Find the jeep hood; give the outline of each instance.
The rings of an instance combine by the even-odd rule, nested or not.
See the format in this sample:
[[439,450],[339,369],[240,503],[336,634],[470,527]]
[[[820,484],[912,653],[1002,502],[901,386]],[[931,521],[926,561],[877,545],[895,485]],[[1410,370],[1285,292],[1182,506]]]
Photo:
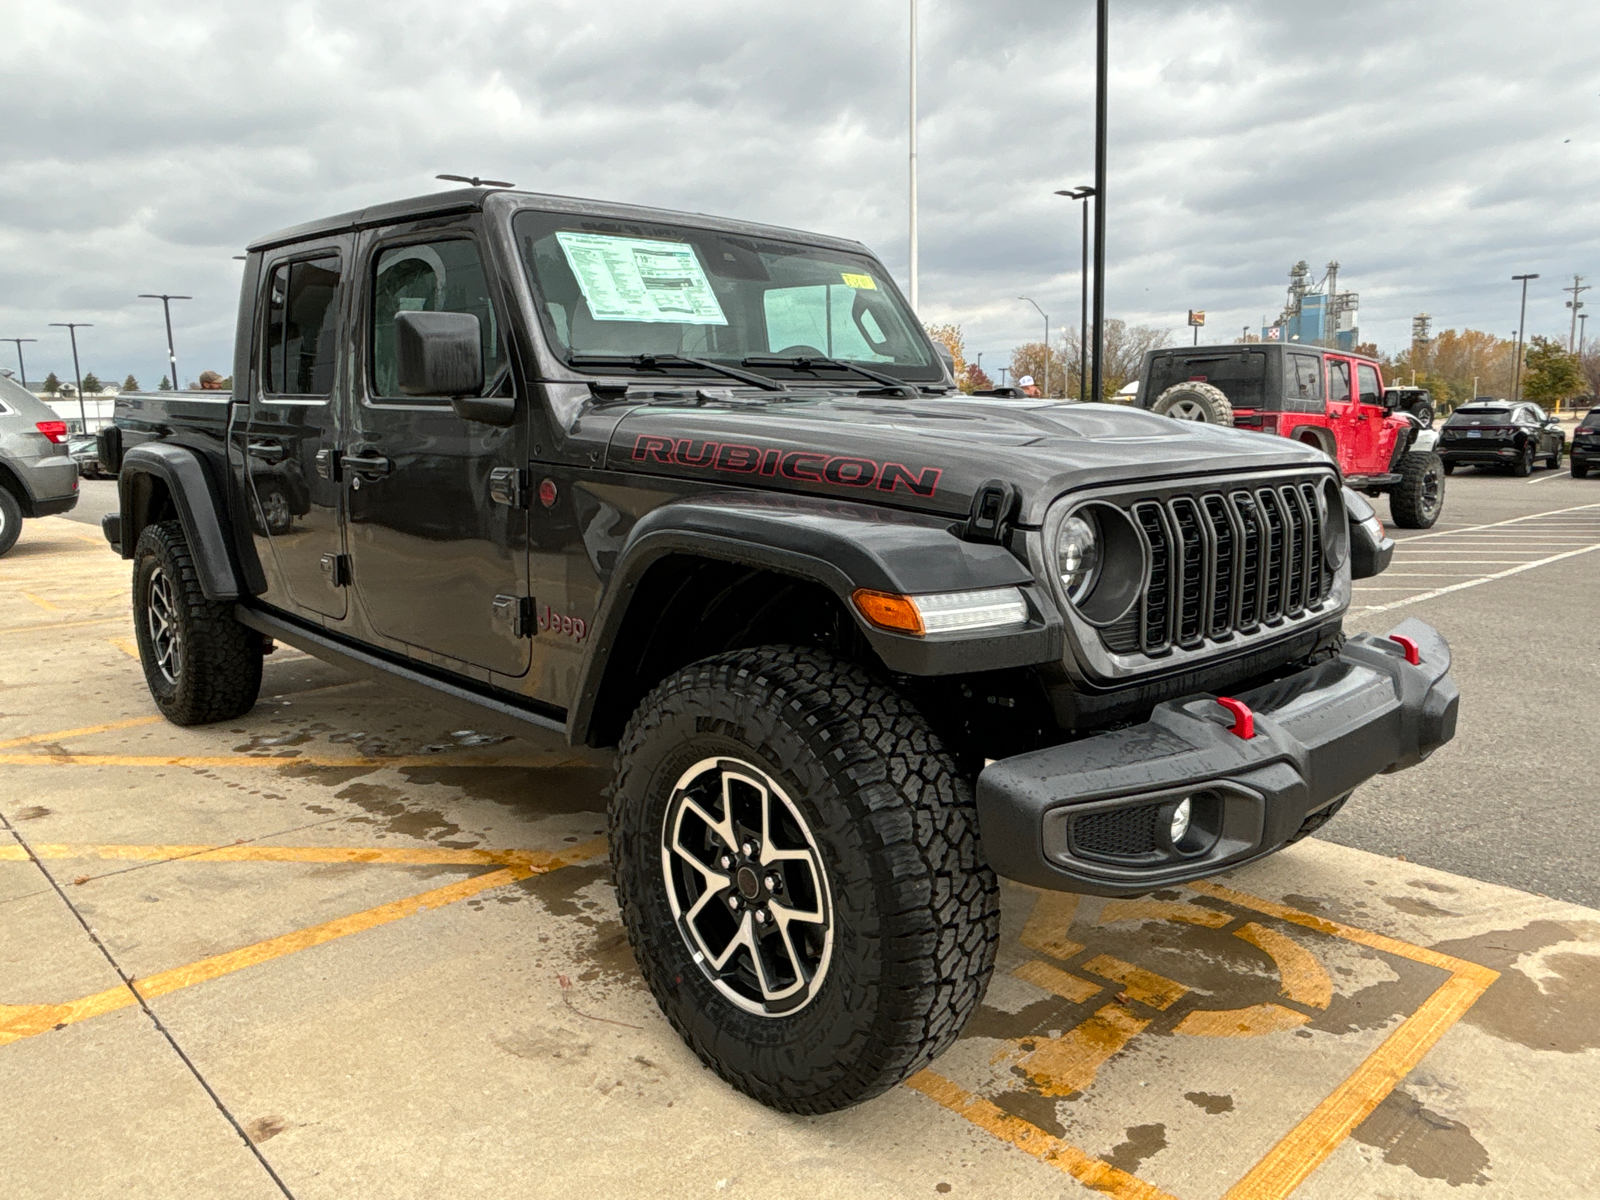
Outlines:
[[608,447],[607,466],[614,470],[849,499],[953,516],[966,515],[974,492],[988,480],[1004,480],[1020,489],[1023,524],[1038,524],[1050,502],[1065,491],[1128,481],[1331,465],[1319,450],[1282,437],[1183,421],[1117,405],[1014,401],[970,397],[910,399],[802,393],[796,396],[654,402],[631,409],[616,425]]

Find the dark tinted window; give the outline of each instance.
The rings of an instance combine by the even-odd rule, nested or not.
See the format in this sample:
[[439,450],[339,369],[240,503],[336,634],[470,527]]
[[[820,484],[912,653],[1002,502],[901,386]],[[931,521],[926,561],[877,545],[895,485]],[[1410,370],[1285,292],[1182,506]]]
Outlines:
[[1351,397],[1351,383],[1348,363],[1341,360],[1328,360],[1328,400],[1332,402],[1342,402],[1349,401]]
[[1163,391],[1177,383],[1191,381],[1208,383],[1222,391],[1235,408],[1256,409],[1272,407],[1267,392],[1267,354],[1263,351],[1244,350],[1225,353],[1210,352],[1157,354],[1152,360],[1148,385],[1142,392],[1152,403]]
[[1323,407],[1323,370],[1320,356],[1292,353],[1287,356],[1285,385],[1286,407],[1289,411],[1302,412],[1321,412]]
[[1447,424],[1496,423],[1505,422],[1511,417],[1511,410],[1507,407],[1464,407],[1457,410],[1448,420]]
[[384,398],[416,400],[402,395],[398,389],[394,318],[403,311],[440,311],[470,314],[478,318],[485,382],[493,382],[502,365],[501,343],[494,307],[490,301],[482,261],[476,243],[466,238],[385,248],[379,255],[375,269],[372,342],[374,395]]
[[324,396],[332,392],[336,359],[339,303],[340,262],[335,255],[306,261],[282,264],[274,268],[269,282],[263,378],[263,389],[267,394]]
[[1586,428],[1600,428],[1600,407],[1589,411],[1580,423],[1581,427]]

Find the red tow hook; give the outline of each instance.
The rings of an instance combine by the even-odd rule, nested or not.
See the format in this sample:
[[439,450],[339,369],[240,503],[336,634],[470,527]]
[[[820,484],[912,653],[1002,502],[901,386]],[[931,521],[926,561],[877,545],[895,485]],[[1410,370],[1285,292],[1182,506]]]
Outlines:
[[1389,635],[1389,640],[1399,645],[1404,652],[1404,656],[1407,662],[1412,665],[1420,665],[1421,658],[1419,645],[1414,639],[1401,635]]
[[1216,702],[1234,716],[1234,721],[1229,731],[1241,739],[1248,740],[1255,736],[1253,711],[1244,703],[1235,699],[1224,697],[1218,697]]

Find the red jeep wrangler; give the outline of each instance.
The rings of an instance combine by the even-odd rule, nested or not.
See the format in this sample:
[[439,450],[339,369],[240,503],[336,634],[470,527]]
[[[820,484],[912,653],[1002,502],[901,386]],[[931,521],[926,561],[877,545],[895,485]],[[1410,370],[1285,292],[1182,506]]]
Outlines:
[[1389,406],[1379,363],[1362,355],[1298,344],[1252,343],[1155,350],[1146,355],[1138,395],[1140,405],[1156,413],[1288,437],[1320,447],[1336,462],[1348,486],[1373,496],[1389,493],[1393,522],[1403,528],[1428,528],[1436,522],[1443,508],[1445,472],[1435,448],[1437,435],[1420,416]]

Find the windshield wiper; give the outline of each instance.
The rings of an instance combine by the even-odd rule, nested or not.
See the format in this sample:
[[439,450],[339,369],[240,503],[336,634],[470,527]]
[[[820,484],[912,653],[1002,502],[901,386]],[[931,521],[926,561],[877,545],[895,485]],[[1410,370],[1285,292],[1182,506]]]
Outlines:
[[922,393],[916,386],[905,381],[846,361],[827,357],[800,356],[792,357],[770,356],[751,356],[741,360],[745,366],[784,366],[802,370],[815,371],[819,368],[849,371],[882,384],[903,396],[920,397]]
[[575,366],[630,366],[645,370],[659,369],[662,364],[686,364],[747,383],[767,391],[789,391],[785,385],[769,377],[696,357],[673,353],[617,354],[574,353],[568,356],[569,364]]

